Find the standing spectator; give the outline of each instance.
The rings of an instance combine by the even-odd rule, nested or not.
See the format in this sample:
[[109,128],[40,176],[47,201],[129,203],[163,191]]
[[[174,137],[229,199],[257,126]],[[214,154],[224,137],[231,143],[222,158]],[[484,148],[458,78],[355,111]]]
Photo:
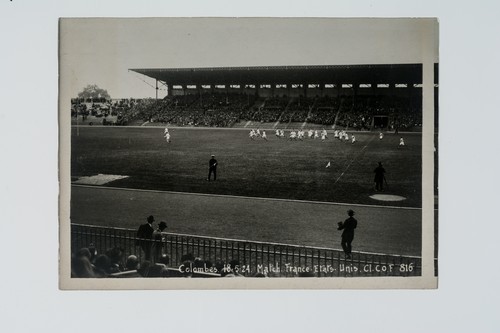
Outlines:
[[212,172],[214,176],[214,181],[216,181],[216,180],[217,160],[216,160],[214,155],[211,155],[211,159],[209,161],[209,172],[207,180],[210,181],[211,176]]
[[152,252],[154,257],[152,261],[156,264],[163,255],[164,243],[165,245],[166,239],[166,235],[163,233],[167,226],[166,222],[162,221],[158,224],[158,229],[153,232],[153,236],[154,242],[152,248]]
[[347,213],[348,213],[349,218],[342,222],[338,222],[338,230],[344,230],[341,237],[341,245],[346,256],[346,258],[351,258],[352,247],[351,244],[353,240],[354,236],[354,230],[357,226],[357,220],[353,218],[354,211],[350,209]]
[[383,185],[385,178],[385,170],[383,167],[381,162],[378,162],[378,166],[374,171],[375,175],[374,180],[376,187],[375,186],[376,191],[383,191]]
[[151,258],[151,248],[152,246],[151,241],[153,234],[154,230],[152,226],[155,220],[152,215],[147,218],[147,223],[140,225],[140,226],[137,232],[137,236],[136,245],[141,247],[145,254],[145,260],[149,261]]

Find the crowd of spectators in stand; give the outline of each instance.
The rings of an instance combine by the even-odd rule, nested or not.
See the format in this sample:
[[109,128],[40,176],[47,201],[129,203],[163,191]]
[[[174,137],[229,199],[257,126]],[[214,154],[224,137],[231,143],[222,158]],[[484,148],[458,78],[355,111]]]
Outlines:
[[308,122],[325,125],[330,125],[334,124],[336,115],[339,109],[340,103],[340,99],[335,97],[325,96],[317,97],[314,103],[311,111],[308,118]]
[[421,100],[416,95],[414,98],[402,97],[350,95],[337,97],[324,96],[308,97],[301,96],[297,97],[278,96],[258,99],[253,94],[239,93],[203,93],[178,96],[171,96],[160,100],[150,99],[128,99],[116,101],[89,101],[76,99],[72,100],[71,110],[72,116],[78,115],[84,118],[92,115],[96,117],[119,116],[119,124],[125,124],[129,121],[138,120],[145,122],[169,124],[176,126],[232,127],[237,122],[250,120],[265,123],[280,121],[284,123],[306,121],[313,124],[330,125],[336,124],[340,127],[358,130],[369,130],[372,126],[374,116],[388,116],[390,129],[410,130],[422,126]]
[[[179,277],[276,277],[284,276],[278,272],[266,271],[250,272],[249,267],[241,264],[238,260],[234,259],[227,262],[223,260],[217,260],[214,262],[199,257],[195,257],[190,253],[182,255],[180,262],[182,263],[173,268],[170,264],[170,258],[167,254],[162,256],[155,262],[146,260],[141,262],[136,255],[130,255],[124,259],[124,251],[119,247],[112,248],[104,254],[98,254],[91,245],[88,247],[82,248],[72,255],[71,262],[71,278],[109,278],[132,277],[154,278]],[[305,277],[314,276],[314,274],[299,273],[294,276]]]

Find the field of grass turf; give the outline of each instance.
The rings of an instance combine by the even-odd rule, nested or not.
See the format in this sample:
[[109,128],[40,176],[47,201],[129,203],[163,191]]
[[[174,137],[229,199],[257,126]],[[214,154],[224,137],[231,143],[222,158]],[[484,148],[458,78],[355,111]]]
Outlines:
[[[374,194],[373,171],[378,161],[382,161],[385,168],[388,185],[384,193],[404,196],[406,200],[398,202],[396,206],[421,207],[421,133],[405,134],[406,147],[398,149],[399,136],[387,134],[381,141],[376,133],[356,133],[357,142],[353,144],[340,142],[330,133],[327,141],[316,140],[292,141],[276,138],[272,132],[268,132],[269,141],[249,139],[247,130],[203,128],[171,128],[172,143],[167,144],[163,137],[163,128],[97,127],[72,127],[71,175],[73,179],[101,173],[108,174],[126,175],[130,177],[112,182],[107,186],[198,193],[350,203],[388,205],[395,203],[372,200],[369,196]],[[216,182],[207,182],[208,162],[211,154],[215,154],[218,164]],[[331,168],[324,167],[331,161]]]

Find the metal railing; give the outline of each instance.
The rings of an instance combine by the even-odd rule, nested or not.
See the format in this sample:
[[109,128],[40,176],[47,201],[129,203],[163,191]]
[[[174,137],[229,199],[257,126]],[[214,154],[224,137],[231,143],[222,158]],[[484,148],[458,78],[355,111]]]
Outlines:
[[[283,244],[199,236],[173,233],[162,233],[162,240],[145,240],[136,238],[136,230],[76,224],[71,224],[71,249],[73,253],[84,247],[88,247],[93,243],[98,253],[103,253],[114,247],[120,247],[124,252],[124,258],[132,254],[137,256],[141,261],[145,259],[141,247],[136,245],[138,240],[146,241],[163,254],[169,256],[169,267],[177,269],[182,273],[214,273],[224,275],[230,272],[245,276],[304,277],[361,277],[384,276],[421,276],[421,257],[359,252],[353,252],[350,258],[345,258],[343,251],[334,249]],[[193,258],[201,258],[194,267],[192,260],[187,262],[185,258],[188,254]]]

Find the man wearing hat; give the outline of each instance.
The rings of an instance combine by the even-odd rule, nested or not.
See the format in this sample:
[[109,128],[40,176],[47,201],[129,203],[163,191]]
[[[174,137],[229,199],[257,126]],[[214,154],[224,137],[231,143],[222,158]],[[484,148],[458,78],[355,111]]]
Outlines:
[[212,172],[214,176],[214,182],[216,179],[216,174],[217,164],[217,160],[216,160],[214,155],[211,155],[211,159],[209,161],[209,172],[207,180],[210,181],[211,176]]
[[158,262],[159,260],[163,255],[163,249],[166,242],[166,235],[164,232],[167,227],[167,225],[165,221],[161,221],[158,226],[157,231],[156,229],[153,233],[153,238],[154,242],[152,247],[152,251],[154,258],[153,257],[153,262]]
[[346,256],[346,258],[351,258],[351,254],[352,248],[351,244],[353,240],[354,236],[354,230],[357,226],[357,220],[353,216],[355,212],[351,209],[347,211],[349,218],[342,222],[338,222],[338,230],[344,230],[341,237],[341,245]]
[[136,245],[141,247],[145,254],[145,260],[151,260],[151,245],[152,247],[151,240],[153,235],[154,229],[152,225],[155,221],[153,216],[151,214],[147,219],[147,223],[140,225],[140,226],[137,232],[137,236]]

